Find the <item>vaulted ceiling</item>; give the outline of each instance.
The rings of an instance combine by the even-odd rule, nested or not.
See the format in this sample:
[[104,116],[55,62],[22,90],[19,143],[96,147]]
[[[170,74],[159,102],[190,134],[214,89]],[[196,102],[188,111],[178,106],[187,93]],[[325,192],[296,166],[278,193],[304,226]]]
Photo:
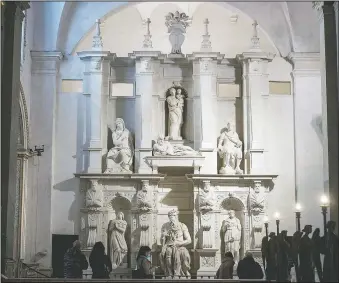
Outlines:
[[[312,2],[216,2],[216,4],[257,21],[260,27],[265,31],[279,51],[281,56],[284,57],[290,52],[319,52],[320,48],[320,27],[317,12],[312,7]],[[38,50],[59,50],[69,55],[78,43],[93,27],[96,19],[102,19],[125,8],[129,5],[141,5],[134,2],[78,2],[33,2],[32,7],[34,15],[34,40],[33,49]],[[185,12],[185,3],[176,2],[179,8]],[[140,9],[141,17],[146,17],[145,11],[150,9]],[[151,8],[162,3],[149,3]]]

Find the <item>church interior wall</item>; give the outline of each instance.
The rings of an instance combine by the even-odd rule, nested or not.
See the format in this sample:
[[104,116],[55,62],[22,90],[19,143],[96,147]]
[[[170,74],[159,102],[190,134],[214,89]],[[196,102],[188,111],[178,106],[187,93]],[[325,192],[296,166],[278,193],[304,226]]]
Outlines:
[[[183,52],[189,53],[195,50],[201,40],[200,36],[202,27],[201,23],[205,17],[211,18],[210,30],[213,49],[225,54],[231,58],[242,51],[247,49],[251,35],[251,27],[250,20],[240,14],[236,23],[231,23],[232,12],[215,4],[201,4],[195,11],[193,24],[187,31],[187,36],[183,48]],[[74,153],[81,154],[77,148],[85,143],[85,139],[77,138],[85,128],[85,123],[79,128],[80,120],[85,119],[84,98],[80,94],[60,93],[58,102],[57,129],[57,148],[56,177],[56,185],[72,178],[72,174],[85,168],[75,164]],[[155,141],[159,133],[166,133],[165,114],[165,93],[173,81],[180,81],[184,88],[188,90],[187,111],[187,123],[183,133],[190,142],[194,139],[193,115],[193,92],[192,71],[190,66],[180,66],[165,63],[161,65],[152,107],[153,119],[152,135]],[[129,6],[105,18],[102,29],[104,47],[122,57],[127,57],[128,53],[140,49],[144,31],[139,12],[135,6]],[[217,97],[217,118],[216,137],[220,135],[220,130],[224,128],[227,122],[232,122],[236,124],[241,137],[241,122],[242,118],[241,99],[241,76],[234,68],[225,64],[218,66]],[[168,54],[170,46],[166,33],[165,27],[162,23],[165,15],[169,10],[178,9],[176,5],[169,3],[160,5],[154,9],[151,15],[151,29],[154,48]],[[81,78],[82,63],[77,57],[76,52],[90,49],[93,34],[95,30],[91,30],[77,45],[72,54],[67,57],[71,59],[61,63],[60,76],[64,79],[76,79]],[[292,143],[293,135],[289,129],[293,129],[293,124],[286,131],[280,127],[278,132],[276,125],[276,111],[283,104],[289,104],[284,109],[285,116],[292,117],[292,110],[293,96],[281,96],[277,97],[268,99],[268,108],[273,117],[269,119],[272,129]],[[134,96],[125,97],[120,93],[112,93],[112,96],[117,96],[116,103],[116,117],[122,117],[131,133],[135,133],[135,101]],[[286,81],[291,82],[291,65],[278,55],[269,65],[269,76],[271,81]],[[112,83],[127,83],[134,82],[134,67],[122,60],[114,63],[110,77]],[[284,186],[291,187],[289,197],[294,199],[293,178],[294,163],[290,161],[291,165],[282,167],[291,168],[286,173],[287,179],[282,177]],[[53,225],[56,231],[76,231],[71,218],[67,217],[69,225],[62,225],[62,221],[55,220]],[[259,30],[262,48],[268,51],[275,52],[275,48],[265,34]],[[274,160],[279,160],[290,151],[279,150],[268,154]],[[233,85],[232,89],[219,93],[218,85]],[[293,218],[289,208],[282,208],[281,213]],[[67,192],[67,197],[73,195],[71,199],[75,200],[77,192]],[[126,25],[118,25],[126,18],[130,19]],[[62,199],[65,192],[57,190],[60,195],[57,199]],[[65,218],[56,212],[55,217],[61,219]],[[69,201],[69,206],[71,209],[73,201]],[[225,40],[212,40],[218,38],[225,38]],[[276,162],[268,160],[269,165]],[[135,36],[129,36],[132,31]],[[232,38],[237,38],[237,40],[227,40]],[[286,143],[283,139],[280,143]],[[63,113],[67,113],[66,117]]]
[[[73,16],[68,32],[71,37],[65,39],[65,59],[61,62],[55,104],[51,102],[51,97],[42,95],[49,93],[50,81],[44,82],[37,75],[33,76],[31,87],[29,78],[25,84],[30,91],[36,95],[30,98],[31,111],[38,113],[32,117],[33,145],[44,143],[47,150],[45,157],[52,159],[53,166],[45,168],[35,160],[31,167],[32,174],[29,185],[40,192],[32,192],[30,202],[38,204],[28,214],[30,219],[37,219],[31,227],[30,236],[36,243],[26,250],[30,256],[47,247],[43,239],[49,236],[39,228],[48,220],[51,227],[50,232],[57,234],[79,234],[82,229],[80,210],[83,206],[80,181],[73,175],[83,171],[88,165],[88,154],[83,149],[88,145],[89,133],[85,131],[89,120],[89,96],[82,94],[83,62],[77,57],[77,52],[91,49],[94,30],[93,20],[91,28],[86,30],[90,17],[82,14],[92,3],[77,3],[78,9],[71,12]],[[317,84],[317,79],[313,81],[308,80],[306,90],[293,89],[294,83],[291,76],[292,65],[283,58],[266,33],[260,27],[258,31],[262,50],[276,53],[274,60],[268,64],[269,81],[289,83],[291,88],[290,93],[270,93],[267,98],[265,125],[266,130],[265,143],[265,162],[269,171],[280,175],[275,181],[275,189],[268,194],[268,203],[267,214],[273,216],[274,212],[279,211],[282,217],[281,228],[291,231],[295,230],[294,206],[296,197],[296,187],[295,140],[300,136],[300,143],[311,140],[302,156],[306,159],[299,171],[302,172],[303,188],[298,191],[298,200],[308,208],[303,215],[303,223],[318,223],[314,226],[321,226],[320,212],[316,210],[312,211],[321,192],[322,168],[321,144],[316,125],[312,122],[319,113],[320,98],[312,87]],[[202,3],[194,8],[192,26],[187,29],[186,39],[183,46],[183,53],[188,54],[198,50],[200,45],[204,19],[208,17],[213,50],[225,54],[225,58],[232,58],[249,49],[252,32],[252,20],[246,15],[213,3]],[[142,24],[141,8],[136,5],[128,5],[117,11],[108,13],[102,20],[103,50],[109,50],[126,61],[113,63],[112,71],[109,77],[110,83],[134,83],[135,68],[127,62],[128,53],[141,49],[145,28]],[[186,122],[183,132],[184,138],[190,141],[194,141],[194,91],[191,64],[178,66],[169,62],[161,62],[152,102],[152,139],[156,139],[158,134],[166,132],[166,113],[165,92],[171,86],[173,81],[179,81],[188,92]],[[216,106],[217,124],[215,136],[219,136],[221,130],[229,122],[234,122],[242,140],[242,95],[241,74],[231,66],[220,64],[218,69]],[[175,207],[179,209],[179,220],[188,225],[192,239],[196,236],[191,224],[194,220],[193,209],[193,186],[186,180],[174,177],[169,177],[159,184],[159,215],[157,224],[160,228],[167,219],[167,211]],[[168,54],[171,48],[163,18],[169,11],[182,10],[181,6],[171,3],[156,5],[149,16],[152,22],[151,30],[154,49]],[[133,136],[136,130],[135,119],[135,88],[132,96],[107,92],[111,96],[110,101],[116,103],[116,114],[106,122],[112,126],[116,116],[122,118]],[[49,38],[53,36],[45,34],[42,40],[40,34],[50,26],[46,26],[43,30],[34,28],[34,35],[29,35],[30,49],[56,50]],[[301,93],[306,107],[298,110],[305,128],[296,134],[294,127],[294,98]],[[55,4],[56,14],[52,19],[34,19],[34,27],[41,21],[49,21],[56,24],[51,33],[56,33],[58,20],[63,6]],[[45,11],[47,4],[34,3],[34,12]],[[84,35],[80,41],[71,36],[80,28]],[[68,80],[68,91],[62,91],[62,80]],[[96,13],[105,14],[104,8],[98,6]],[[116,8],[123,3],[105,3]],[[48,183],[53,182],[51,196],[48,190]],[[310,193],[314,195],[313,203],[308,202]],[[48,267],[51,254],[48,250],[49,254],[45,262]],[[106,146],[110,148],[110,141],[108,137]],[[271,218],[270,227],[274,227],[274,222]],[[24,74],[31,72],[27,66]],[[25,64],[30,64],[30,55]],[[49,127],[55,123],[55,129]],[[51,144],[55,152],[51,153]],[[40,120],[48,120],[41,124]]]

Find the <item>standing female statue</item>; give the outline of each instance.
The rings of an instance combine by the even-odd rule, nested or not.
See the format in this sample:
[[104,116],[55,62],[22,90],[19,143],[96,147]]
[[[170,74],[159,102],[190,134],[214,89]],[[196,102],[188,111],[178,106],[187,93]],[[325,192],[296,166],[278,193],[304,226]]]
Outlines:
[[168,118],[168,135],[170,139],[175,140],[182,140],[181,133],[181,127],[183,123],[183,102],[184,104],[183,98],[181,94],[181,89],[179,93],[179,99],[176,95],[176,92],[177,93],[175,88],[171,88],[169,91],[170,95],[168,96],[166,100],[168,104],[168,109],[169,113]]
[[115,122],[115,128],[112,134],[113,146],[109,151],[107,155],[107,168],[105,173],[132,173],[131,168],[133,160],[133,146],[132,141],[129,130],[125,126],[124,120],[118,117]]
[[124,219],[124,215],[121,211],[117,215],[117,219],[110,221],[108,231],[109,229],[110,235],[109,239],[110,243],[110,256],[112,263],[113,270],[114,269],[116,269],[122,262],[125,255],[127,254],[128,250],[127,244],[125,238],[125,234],[127,226],[127,222]]

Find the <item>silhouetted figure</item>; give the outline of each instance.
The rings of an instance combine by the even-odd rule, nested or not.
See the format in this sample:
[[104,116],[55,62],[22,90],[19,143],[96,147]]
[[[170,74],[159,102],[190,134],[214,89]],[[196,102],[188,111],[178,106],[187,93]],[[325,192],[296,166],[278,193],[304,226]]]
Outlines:
[[96,242],[93,248],[89,258],[89,262],[92,270],[92,279],[105,279],[109,278],[109,275],[112,270],[112,264],[109,258],[105,253],[105,248],[102,242]]
[[320,255],[322,247],[322,240],[320,236],[320,229],[318,228],[316,228],[313,233],[312,238],[312,239],[314,246],[313,252],[312,257],[313,255],[313,260],[314,266],[317,272],[320,282],[322,282],[323,273],[322,270],[321,258]]
[[327,233],[326,240],[323,236],[324,243],[325,245],[324,249],[324,253],[325,257],[324,256],[323,275],[323,281],[326,282],[338,282],[338,237],[334,232],[336,224],[334,221],[328,221],[326,228],[327,228]]
[[268,249],[267,268],[267,279],[270,280],[276,280],[277,274],[277,248],[278,250],[277,238],[274,232],[269,233]]
[[264,274],[263,273],[262,269],[259,263],[254,260],[252,253],[248,252],[247,252],[245,256],[242,260],[239,261],[237,269],[237,274],[240,280],[241,279],[263,279]]
[[88,263],[85,255],[81,252],[80,248],[81,246],[80,241],[76,240],[73,244],[72,248],[68,249],[64,256],[64,277],[67,278],[82,278],[83,272],[84,269],[85,271],[88,267]]
[[234,261],[233,254],[230,252],[226,252],[225,255],[224,259],[218,270],[216,274],[216,279],[233,279],[233,268],[235,263]]
[[291,255],[293,262],[293,264],[295,268],[296,278],[297,278],[297,282],[300,282],[300,277],[299,258],[299,251],[300,241],[303,233],[301,231],[297,231],[293,234],[292,241],[291,251]]
[[261,249],[262,255],[263,265],[266,276],[267,278],[267,260],[269,251],[268,242],[268,236],[264,236],[262,239]]
[[300,268],[301,282],[314,282],[314,280],[313,257],[312,259],[314,245],[312,240],[308,237],[312,232],[312,225],[305,225],[304,229],[301,231],[305,232],[300,241],[299,252],[300,264]]
[[278,272],[278,279],[276,279],[280,282],[288,282],[289,276],[289,261],[290,245],[287,241],[287,232],[288,231],[284,230],[279,234],[278,239],[278,267],[279,265]]
[[155,267],[152,267],[151,258],[151,248],[147,246],[141,246],[139,250],[137,257],[137,270],[133,270],[132,277],[134,279],[151,279],[153,278],[153,274]]

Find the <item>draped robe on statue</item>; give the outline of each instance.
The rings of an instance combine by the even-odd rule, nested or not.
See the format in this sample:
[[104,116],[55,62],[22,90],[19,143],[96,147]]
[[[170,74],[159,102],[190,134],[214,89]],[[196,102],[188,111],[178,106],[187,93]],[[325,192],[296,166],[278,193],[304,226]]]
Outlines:
[[165,273],[165,276],[189,276],[190,262],[190,256],[188,250],[183,246],[179,246],[174,243],[177,242],[183,242],[188,239],[184,238],[189,236],[188,227],[184,224],[179,222],[175,223],[169,222],[165,223],[162,229],[162,235],[161,239],[163,244],[160,257],[161,266]]

